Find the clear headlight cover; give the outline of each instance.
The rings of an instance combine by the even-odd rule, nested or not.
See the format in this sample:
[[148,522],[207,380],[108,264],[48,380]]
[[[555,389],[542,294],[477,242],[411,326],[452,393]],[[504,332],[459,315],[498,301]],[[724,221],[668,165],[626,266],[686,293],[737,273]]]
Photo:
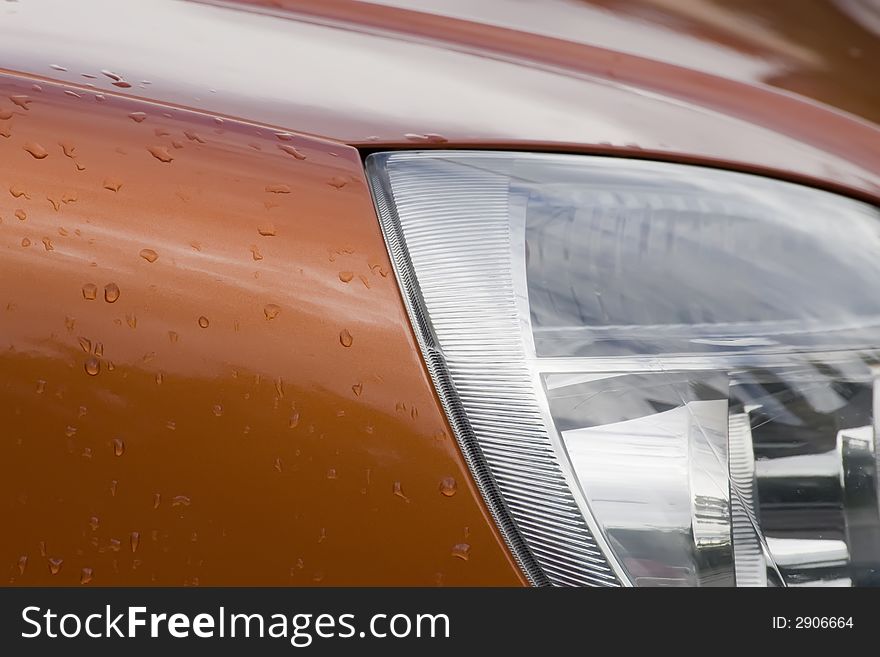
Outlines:
[[880,212],[873,206],[810,188],[749,175],[692,166],[587,156],[434,151],[373,154],[366,162],[383,230],[425,359],[446,412],[488,506],[522,568],[534,584],[670,586],[691,585],[868,585],[880,583],[880,529],[876,451],[876,420],[880,412]]

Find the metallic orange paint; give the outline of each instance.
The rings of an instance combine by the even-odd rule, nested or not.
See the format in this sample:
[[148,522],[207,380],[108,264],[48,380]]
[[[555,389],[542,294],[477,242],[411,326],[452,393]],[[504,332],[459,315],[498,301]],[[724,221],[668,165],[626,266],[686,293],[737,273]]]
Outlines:
[[[0,558],[8,583],[28,585],[127,584],[203,585],[464,584],[516,585],[523,582],[487,516],[443,416],[415,346],[378,227],[357,152],[351,147],[188,111],[6,75],[0,81],[0,121],[6,137],[0,139],[0,499],[4,508]],[[467,561],[452,555],[457,544],[469,544]]]
[[539,14],[515,13],[509,0],[475,3],[432,0],[275,0],[179,2],[163,0],[109,4],[95,0],[33,0],[0,4],[0,501],[3,507],[0,561],[11,584],[201,584],[205,585],[460,584],[525,584],[482,504],[434,394],[408,324],[364,179],[358,148],[451,147],[523,148],[647,157],[761,172],[877,201],[880,191],[880,114],[871,66],[878,44],[867,17],[858,25],[837,6],[704,0],[548,1]]

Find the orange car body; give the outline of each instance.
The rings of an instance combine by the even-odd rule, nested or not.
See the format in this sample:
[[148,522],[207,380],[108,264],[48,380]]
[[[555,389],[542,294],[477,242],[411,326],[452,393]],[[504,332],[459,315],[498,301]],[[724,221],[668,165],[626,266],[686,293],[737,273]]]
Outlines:
[[[676,9],[666,2],[547,4],[546,24],[586,27],[582,33],[516,23],[515,4],[501,0],[443,15],[428,1],[424,10],[343,0],[234,3],[128,2],[112,16],[95,0],[70,3],[45,0],[0,6],[0,421],[0,498],[4,516],[0,555],[8,583],[18,585],[525,585],[525,581],[484,506],[434,392],[408,321],[364,176],[362,156],[366,150],[473,147],[597,153],[708,164],[804,182],[876,202],[880,194],[877,86],[865,85],[878,40],[822,2],[777,12],[780,20],[799,15],[792,33],[744,29],[759,22],[764,3],[727,8],[705,0]],[[820,36],[829,24],[851,48],[842,60]],[[732,73],[707,71],[702,52],[743,66]],[[620,32],[616,49],[588,28],[601,19]],[[644,33],[672,58],[647,57]],[[662,26],[644,23],[640,9]]]

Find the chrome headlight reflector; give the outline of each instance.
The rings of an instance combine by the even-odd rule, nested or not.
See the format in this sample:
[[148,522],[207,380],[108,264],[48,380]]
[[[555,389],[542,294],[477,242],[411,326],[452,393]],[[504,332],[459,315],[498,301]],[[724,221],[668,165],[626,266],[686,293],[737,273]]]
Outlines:
[[692,166],[586,156],[513,153],[424,151],[373,154],[366,163],[383,230],[414,327],[437,390],[474,477],[514,555],[534,584],[602,586],[868,584],[880,582],[880,516],[878,512],[875,420],[880,402],[880,212],[873,206],[825,192],[759,177]]

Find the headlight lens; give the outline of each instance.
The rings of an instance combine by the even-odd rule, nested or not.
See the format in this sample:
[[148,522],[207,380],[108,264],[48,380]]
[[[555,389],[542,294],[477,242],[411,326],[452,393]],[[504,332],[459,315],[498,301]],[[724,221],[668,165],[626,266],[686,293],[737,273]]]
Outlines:
[[474,476],[514,554],[533,583],[567,585],[866,585],[880,582],[880,516],[878,510],[875,421],[880,404],[880,212],[872,206],[818,190],[748,175],[690,166],[584,156],[434,151],[373,154],[366,162],[382,225],[427,365]]

